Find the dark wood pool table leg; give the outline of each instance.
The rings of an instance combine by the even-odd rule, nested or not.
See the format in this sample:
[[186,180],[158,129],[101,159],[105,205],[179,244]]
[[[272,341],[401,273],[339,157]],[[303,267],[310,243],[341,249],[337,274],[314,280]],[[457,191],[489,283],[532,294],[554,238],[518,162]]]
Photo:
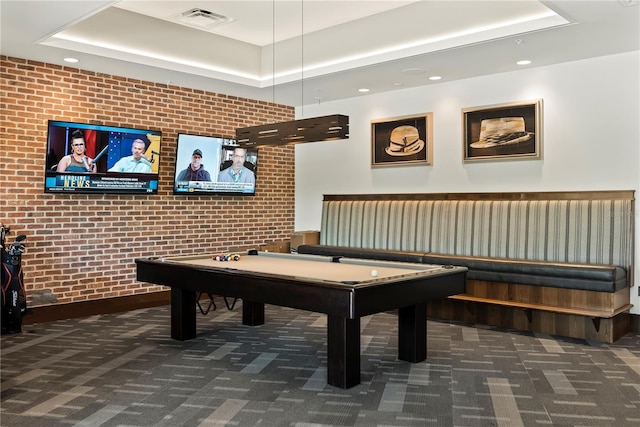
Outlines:
[[196,305],[196,292],[185,290],[179,288],[171,287],[171,338],[177,340],[186,340],[195,338],[196,334],[196,311],[194,308]]
[[427,302],[416,305],[398,309],[398,322],[399,327],[398,336],[398,359],[416,363],[426,359],[427,347],[427,324],[426,320]]
[[360,318],[348,319],[341,317],[328,315],[327,324],[327,345],[328,349],[327,360],[327,380],[328,384],[345,389],[355,386],[360,384]]
[[248,301],[243,299],[242,306],[242,314],[243,316],[242,321],[243,325],[254,326],[260,325],[264,324],[265,318],[265,304],[260,302]]

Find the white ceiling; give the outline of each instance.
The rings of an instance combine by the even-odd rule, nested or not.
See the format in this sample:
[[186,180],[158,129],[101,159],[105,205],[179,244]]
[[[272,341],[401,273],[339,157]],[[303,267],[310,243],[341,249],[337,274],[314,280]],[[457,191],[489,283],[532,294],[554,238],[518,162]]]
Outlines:
[[[640,50],[640,0],[568,1],[502,0],[494,1],[383,1],[351,0],[163,1],[141,0],[103,1],[22,1],[0,0],[1,36],[1,54],[134,78],[296,106],[358,96],[358,89],[365,87],[374,93],[510,71],[522,68],[515,62],[524,58],[533,61],[528,68],[606,55]],[[192,9],[214,13],[230,19],[217,24],[199,14],[192,23],[182,21],[182,14]],[[76,65],[63,62],[66,56],[80,59]],[[438,81],[428,80],[435,75],[443,77]]]

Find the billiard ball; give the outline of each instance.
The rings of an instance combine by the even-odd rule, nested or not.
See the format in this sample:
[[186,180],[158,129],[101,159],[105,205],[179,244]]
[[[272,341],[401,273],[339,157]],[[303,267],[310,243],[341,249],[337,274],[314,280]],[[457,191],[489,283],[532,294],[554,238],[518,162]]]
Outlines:
[[378,275],[378,271],[376,270],[372,270],[371,272],[371,276],[373,277],[377,277]]

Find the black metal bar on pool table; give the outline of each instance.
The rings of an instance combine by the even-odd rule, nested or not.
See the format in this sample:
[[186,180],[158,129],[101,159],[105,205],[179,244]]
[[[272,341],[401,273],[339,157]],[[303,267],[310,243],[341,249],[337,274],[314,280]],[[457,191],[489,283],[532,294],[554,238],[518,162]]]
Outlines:
[[242,313],[242,321],[243,325],[252,326],[256,326],[265,324],[265,304],[259,302],[244,300],[243,298]]
[[196,292],[181,289],[175,287],[171,287],[171,338],[182,341],[192,339],[196,337],[196,310],[194,309],[196,302]]
[[360,318],[350,319],[337,316],[327,315],[327,380],[328,384],[345,389],[355,386],[360,384]]
[[412,306],[398,308],[398,358],[401,360],[417,363],[425,360],[427,353],[427,321],[426,317],[427,309],[427,302]]

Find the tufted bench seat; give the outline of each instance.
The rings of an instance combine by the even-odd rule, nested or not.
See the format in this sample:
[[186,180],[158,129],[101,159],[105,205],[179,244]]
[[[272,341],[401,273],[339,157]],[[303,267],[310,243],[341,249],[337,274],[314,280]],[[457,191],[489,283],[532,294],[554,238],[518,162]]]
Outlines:
[[344,247],[321,245],[300,245],[297,253],[331,256],[340,256],[344,257],[431,264],[464,266],[468,268],[467,279],[514,283],[603,292],[615,292],[627,287],[627,278],[626,271],[619,266],[587,264],[545,262],[497,258],[479,257],[396,251]]
[[[377,195],[324,195],[319,245],[303,245],[297,249],[302,253],[466,266],[468,270],[466,293],[429,304],[430,316],[547,333],[612,342],[629,331],[630,288],[633,276],[633,191],[598,191],[600,192],[412,194]],[[524,312],[525,317],[518,317],[518,312]]]

